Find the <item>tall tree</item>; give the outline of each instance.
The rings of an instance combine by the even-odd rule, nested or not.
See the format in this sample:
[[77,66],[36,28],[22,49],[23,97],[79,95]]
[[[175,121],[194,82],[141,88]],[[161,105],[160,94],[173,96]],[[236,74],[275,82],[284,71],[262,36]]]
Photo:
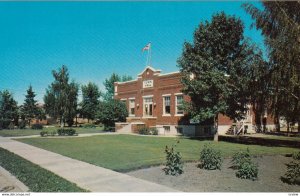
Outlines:
[[35,97],[36,95],[33,90],[31,85],[30,85],[25,96],[24,104],[23,104],[21,108],[21,112],[24,117],[27,121],[27,122],[30,127],[30,123],[32,119],[38,116],[39,108],[38,110],[37,104],[37,100],[35,100]]
[[263,59],[262,54],[260,51],[253,59],[253,64],[250,64],[248,77],[249,77],[248,89],[250,93],[250,100],[251,106],[255,116],[255,122],[257,130],[255,131],[260,132],[265,131],[266,127],[264,125],[263,127],[264,123],[265,113],[269,111],[268,110],[269,106],[271,93],[270,90],[270,68],[269,63],[268,63]]
[[191,97],[191,102],[185,107],[193,119],[201,122],[213,119],[215,127],[215,141],[218,137],[218,115],[223,114],[228,116],[232,119],[239,120],[243,118],[247,109],[247,104],[249,101],[249,92],[247,88],[248,80],[245,76],[249,71],[249,65],[253,63],[252,58],[255,54],[254,46],[244,39],[243,32],[244,27],[241,20],[233,16],[229,16],[222,12],[213,16],[211,22],[201,23],[194,33],[194,40],[192,44],[185,41],[182,56],[177,60],[182,74],[183,92]]
[[18,117],[18,108],[17,103],[14,99],[12,95],[8,90],[3,90],[5,91],[0,91],[0,129],[4,128],[8,128],[8,127],[12,121],[16,121],[16,120]]
[[69,73],[67,67],[63,65],[58,71],[53,70],[52,73],[54,80],[48,88],[44,97],[44,100],[46,113],[53,117],[60,119],[60,123],[63,128],[64,123],[68,123],[68,126],[72,126],[74,117],[75,119],[77,108],[78,88],[78,84],[73,81],[69,83]]
[[99,89],[97,85],[94,83],[90,82],[86,85],[83,85],[81,89],[82,89],[82,95],[81,110],[82,116],[88,119],[88,121],[90,120],[94,120],[95,118],[96,113],[99,106],[100,101],[99,100],[101,94]]
[[104,84],[103,82],[106,92],[104,95],[104,100],[108,100],[113,99],[114,95],[114,82],[123,82],[128,81],[133,79],[132,77],[127,75],[119,76],[118,74],[114,73],[110,76],[110,78],[105,79]]
[[[296,122],[300,125],[300,60],[300,11],[300,1],[262,1],[263,9],[258,8],[249,3],[243,5],[245,9],[255,20],[256,29],[261,29],[265,39],[265,43],[267,47],[271,66],[271,83],[273,91],[273,95],[271,98],[271,109],[276,120],[277,126],[277,130],[280,130],[279,121],[279,116],[284,116],[287,122]],[[298,126],[298,131],[300,131],[300,126]]]

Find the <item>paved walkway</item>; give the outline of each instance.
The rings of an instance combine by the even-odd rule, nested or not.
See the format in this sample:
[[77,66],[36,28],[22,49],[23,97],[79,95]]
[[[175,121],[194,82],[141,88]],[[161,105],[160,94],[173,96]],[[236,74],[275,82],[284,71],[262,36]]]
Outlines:
[[16,141],[12,140],[8,138],[0,137],[0,147],[4,148],[56,174],[70,181],[76,183],[80,187],[89,190],[93,192],[176,192],[177,190],[161,185],[150,182],[140,179],[124,174],[119,173],[111,170],[100,167],[81,161],[73,159],[48,151],[26,144]]
[[29,190],[27,186],[26,186],[15,177],[6,170],[0,166],[0,192],[25,192]]
[[[111,132],[105,132],[101,133],[80,133],[76,136],[53,136],[43,137],[46,138],[71,138],[84,137],[88,137],[100,135],[110,135],[117,134],[119,133]],[[12,139],[25,138],[33,138],[42,137],[39,135],[28,135],[26,136],[19,136],[5,137],[8,138]]]

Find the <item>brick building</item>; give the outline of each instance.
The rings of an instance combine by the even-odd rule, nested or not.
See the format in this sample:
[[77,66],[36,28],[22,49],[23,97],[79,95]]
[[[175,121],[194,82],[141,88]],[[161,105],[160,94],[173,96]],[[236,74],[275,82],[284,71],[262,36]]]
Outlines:
[[[125,82],[115,82],[114,86],[115,90],[114,98],[125,102],[128,109],[129,116],[126,118],[126,122],[120,122],[116,123],[116,130],[119,132],[137,132],[138,128],[142,126],[152,127],[156,127],[160,134],[170,135],[182,134],[190,136],[196,136],[213,134],[213,127],[210,125],[201,125],[191,122],[180,107],[183,100],[188,101],[189,97],[185,95],[181,92],[182,87],[183,87],[180,81],[181,77],[180,72],[175,72],[162,74],[161,71],[148,66],[138,75],[137,79]],[[219,132],[226,132],[231,126],[233,122],[227,116],[219,115]],[[253,116],[252,112],[248,112],[246,119],[244,120],[244,124],[247,124],[248,132],[252,130]]]

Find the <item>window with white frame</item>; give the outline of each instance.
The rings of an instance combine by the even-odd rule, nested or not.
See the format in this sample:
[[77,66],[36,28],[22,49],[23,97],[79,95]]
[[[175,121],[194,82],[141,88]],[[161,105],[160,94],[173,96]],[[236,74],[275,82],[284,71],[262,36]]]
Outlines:
[[130,116],[134,116],[135,114],[135,99],[130,99],[129,102],[129,114]]
[[182,106],[183,108],[183,95],[177,95],[176,98],[176,115],[183,115],[184,113]]
[[153,101],[152,97],[145,97],[144,100],[144,108],[143,106],[144,112],[144,116],[152,116],[153,110]]
[[170,96],[164,96],[163,99],[163,114],[166,115],[170,115]]

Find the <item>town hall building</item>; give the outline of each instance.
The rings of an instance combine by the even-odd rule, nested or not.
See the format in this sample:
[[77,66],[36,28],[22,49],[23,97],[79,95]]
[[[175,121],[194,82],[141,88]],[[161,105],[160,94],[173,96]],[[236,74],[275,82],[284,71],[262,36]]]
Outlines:
[[[160,135],[175,135],[182,134],[188,136],[201,136],[214,134],[214,130],[212,125],[201,125],[188,119],[182,108],[183,101],[189,101],[189,97],[181,92],[183,86],[181,82],[181,72],[175,72],[162,74],[160,70],[155,69],[152,67],[148,66],[138,75],[137,79],[124,82],[115,82],[114,87],[115,91],[114,96],[115,99],[123,101],[126,105],[129,114],[125,122],[116,122],[116,131],[124,133],[137,133],[139,128],[145,126],[150,128],[153,127],[157,128]],[[219,114],[219,132],[226,132],[234,122],[227,117]],[[248,113],[243,123],[246,123],[250,132],[252,130],[253,116],[252,111]]]

